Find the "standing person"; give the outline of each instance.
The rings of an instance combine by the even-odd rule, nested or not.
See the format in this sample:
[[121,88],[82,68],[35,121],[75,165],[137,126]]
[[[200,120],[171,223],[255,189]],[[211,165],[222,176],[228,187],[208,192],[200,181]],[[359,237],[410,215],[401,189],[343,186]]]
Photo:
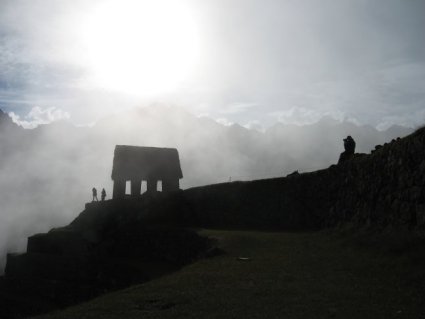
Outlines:
[[97,195],[97,191],[96,188],[93,187],[92,189],[92,193],[93,197],[92,202],[96,201],[94,200],[98,201]]
[[104,188],[103,187],[101,194],[101,201],[104,201],[106,197],[106,192]]

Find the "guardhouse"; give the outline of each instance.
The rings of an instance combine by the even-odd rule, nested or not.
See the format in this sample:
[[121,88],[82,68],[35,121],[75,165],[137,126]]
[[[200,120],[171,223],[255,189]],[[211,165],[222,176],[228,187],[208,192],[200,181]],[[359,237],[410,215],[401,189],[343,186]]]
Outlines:
[[183,177],[177,149],[173,148],[142,147],[138,146],[116,145],[114,153],[112,175],[112,179],[114,183],[113,190],[113,199],[125,197],[126,187],[126,182],[131,181],[131,196],[140,196],[142,181],[146,181],[147,185],[147,192],[152,192],[157,191],[157,185],[158,181],[162,181],[162,191],[165,192],[179,190],[179,180]]

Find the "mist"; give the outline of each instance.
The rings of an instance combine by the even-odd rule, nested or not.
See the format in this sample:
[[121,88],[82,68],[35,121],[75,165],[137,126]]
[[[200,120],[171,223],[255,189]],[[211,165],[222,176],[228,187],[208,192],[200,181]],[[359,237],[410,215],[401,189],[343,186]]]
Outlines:
[[[0,272],[3,268],[6,253],[25,250],[27,236],[67,224],[83,210],[86,202],[91,201],[91,187],[105,188],[109,199],[112,192],[111,172],[114,147],[118,144],[178,148],[184,177],[180,182],[183,189],[212,183],[286,176],[294,171],[305,172],[325,168],[336,162],[343,149],[342,139],[351,134],[357,143],[357,152],[368,153],[377,145],[405,135],[425,122],[425,44],[423,40],[425,2],[420,0],[389,0],[367,1],[332,0],[315,1],[305,0],[160,1],[118,0],[75,1],[71,2],[48,0],[0,0],[0,108],[14,119],[0,112]],[[152,83],[156,84],[149,96],[144,94]],[[143,12],[149,19],[141,19],[137,12]],[[149,20],[151,25],[138,24],[142,21]],[[146,40],[154,41],[144,47]],[[105,3],[112,5],[105,11]]]
[[7,115],[3,114],[0,124],[0,177],[0,201],[2,205],[0,213],[0,266],[3,270],[6,252],[23,252],[26,246],[26,238],[35,233],[46,232],[52,228],[66,225],[82,211],[85,203],[91,201],[91,188],[106,189],[107,199],[111,199],[112,191],[111,171],[114,147],[118,144],[163,147],[174,147],[178,149],[184,176],[180,185],[182,189],[214,183],[285,176],[294,171],[304,172],[325,168],[337,162],[339,154],[343,151],[342,139],[350,134],[356,139],[358,152],[369,152],[376,145],[410,133],[411,129],[396,126],[386,131],[379,131],[369,126],[360,126],[326,117],[315,123],[303,126],[278,123],[264,132],[246,128],[236,124],[228,126],[218,123],[209,117],[197,117],[177,107],[158,105],[148,107],[138,108],[104,117],[91,127],[77,127],[65,120],[39,126],[33,129],[24,129],[14,123]]

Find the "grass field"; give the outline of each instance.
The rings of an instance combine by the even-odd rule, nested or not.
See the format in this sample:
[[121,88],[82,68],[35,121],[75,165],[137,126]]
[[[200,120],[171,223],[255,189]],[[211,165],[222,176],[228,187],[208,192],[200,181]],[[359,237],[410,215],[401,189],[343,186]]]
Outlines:
[[423,253],[412,249],[388,249],[379,244],[365,245],[342,236],[323,232],[309,233],[272,233],[264,232],[203,230],[203,234],[218,239],[218,245],[227,253],[214,257],[200,260],[172,274],[153,281],[99,297],[89,302],[47,315],[39,318],[184,318],[383,318],[425,318],[425,266]]

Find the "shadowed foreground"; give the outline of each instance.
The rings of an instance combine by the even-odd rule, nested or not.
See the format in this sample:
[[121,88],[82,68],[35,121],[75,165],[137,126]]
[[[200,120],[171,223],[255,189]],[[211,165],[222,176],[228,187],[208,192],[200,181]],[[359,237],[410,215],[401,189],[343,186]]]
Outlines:
[[[385,246],[381,244],[361,245],[361,242],[322,232],[310,233],[276,233],[237,231],[216,231],[208,230],[201,233],[218,239],[219,247],[225,250],[226,254],[198,261],[177,272],[153,281],[99,297],[89,302],[38,318],[375,318],[425,318],[425,307],[423,301],[425,289],[425,266],[423,250],[412,244],[395,241]],[[369,238],[363,242],[372,242]]]

